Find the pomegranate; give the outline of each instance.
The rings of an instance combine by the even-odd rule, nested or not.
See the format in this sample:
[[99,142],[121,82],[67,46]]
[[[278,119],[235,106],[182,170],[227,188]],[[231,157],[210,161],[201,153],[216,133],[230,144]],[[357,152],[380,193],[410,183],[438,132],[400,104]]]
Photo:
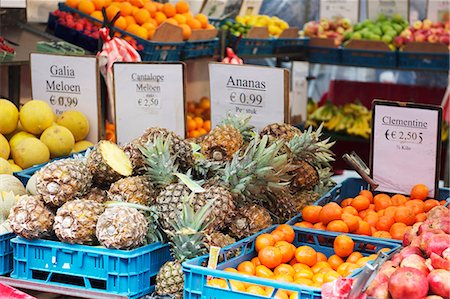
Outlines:
[[367,295],[377,299],[389,299],[388,282],[383,282],[385,283],[380,284],[375,288],[374,289],[371,294],[367,293]]
[[375,293],[378,287],[382,284],[386,283],[386,287],[389,279],[389,277],[385,274],[382,271],[382,267],[370,284],[366,291],[366,293],[369,297],[370,296],[377,298],[374,293]]
[[[426,251],[426,250],[428,246],[429,239],[435,235],[445,235],[445,232],[441,230],[434,229],[430,229],[423,232],[416,240],[419,240],[420,238],[420,242],[419,246],[421,250]],[[422,223],[422,225],[421,228],[423,225]]]
[[386,261],[382,266],[379,271],[379,273],[383,273],[384,274],[389,278],[392,274],[399,266],[399,264],[392,261]]
[[433,252],[430,256],[431,264],[432,265],[434,269],[441,269],[450,270],[450,261],[447,259],[445,259]]
[[403,246],[405,246],[410,245],[412,241],[416,238],[417,238],[418,234],[419,227],[421,226],[423,222],[416,222],[412,227],[408,232],[409,233],[405,233],[403,240]]
[[425,263],[425,259],[422,257],[416,254],[412,254],[403,259],[400,265],[402,267],[409,267],[414,268],[420,271],[426,276],[428,275],[429,271],[428,267]]
[[413,254],[417,255],[421,257],[423,257],[422,251],[421,251],[419,247],[415,246],[408,246],[404,248],[400,251],[400,254],[403,259],[404,258],[408,257],[408,256]]
[[450,272],[446,270],[441,269],[438,269],[431,271],[427,278],[428,278],[428,281],[430,289],[432,293],[443,297],[445,298],[449,298],[450,294]]
[[448,260],[450,260],[450,247],[448,248],[442,252],[442,257]]
[[390,278],[388,285],[388,289],[390,294],[393,299],[422,299],[427,295],[428,291],[428,284],[427,277],[420,271],[414,268],[408,267],[403,267],[397,269]]
[[443,251],[450,247],[450,235],[444,234],[446,235],[442,235],[438,234],[439,235],[434,235],[429,238],[427,242],[426,248],[426,252],[428,256],[431,256],[431,253],[435,253],[440,256],[442,256]]
[[436,295],[430,295],[424,298],[425,299],[445,299],[443,297]]

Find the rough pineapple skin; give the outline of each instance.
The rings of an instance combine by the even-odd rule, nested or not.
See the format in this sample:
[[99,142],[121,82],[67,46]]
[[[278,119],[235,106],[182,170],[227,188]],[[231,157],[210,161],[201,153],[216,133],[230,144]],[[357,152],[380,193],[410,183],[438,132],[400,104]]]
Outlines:
[[[186,171],[192,167],[194,163],[194,159],[192,147],[190,143],[182,138],[173,132],[163,128],[152,127],[147,129],[142,136],[132,142],[141,146],[145,146],[148,141],[153,141],[155,137],[159,137],[164,138],[171,137],[171,147],[170,151],[172,155],[176,157],[176,162],[179,166],[181,170]],[[144,165],[143,158],[142,156],[142,165]]]
[[103,203],[107,201],[108,199],[108,195],[106,190],[101,189],[97,187],[94,187],[86,194],[79,199],[91,200],[95,201],[99,203]]
[[231,160],[233,156],[243,145],[243,138],[239,130],[234,127],[230,125],[222,125],[214,128],[205,138],[201,144],[201,151],[203,155],[210,159],[218,161],[226,161]]
[[177,214],[182,211],[183,204],[183,200],[184,196],[188,196],[191,192],[189,188],[185,184],[181,183],[176,183],[169,185],[160,192],[156,199],[156,206],[158,211],[160,223],[163,229],[168,230],[173,230],[169,222],[169,221],[173,221],[177,218]]
[[35,196],[23,195],[18,200],[16,204],[12,207],[8,218],[11,227],[14,233],[28,239],[36,239],[46,237],[51,235],[54,221],[54,216],[51,211],[46,208],[42,200],[41,196],[37,195]]
[[129,158],[133,166],[133,175],[141,175],[145,173],[145,171],[144,164],[145,166],[144,158],[141,151],[140,152],[139,146],[140,145],[135,142],[130,142],[123,145],[122,148],[125,153]]
[[184,282],[184,275],[182,269],[182,265],[177,261],[171,261],[165,263],[161,268],[156,278],[156,285],[155,290],[157,295],[173,295],[177,299],[183,298]]
[[96,226],[99,216],[104,212],[105,208],[103,204],[92,200],[82,200],[78,199],[66,203],[60,207],[57,211],[53,227],[56,235],[60,241],[73,244],[93,245],[98,243],[96,236]]
[[291,125],[283,123],[273,123],[268,125],[264,128],[263,129],[260,134],[261,136],[268,135],[276,139],[282,139],[288,141],[294,137],[296,135],[301,135],[302,133],[299,129]]
[[108,192],[110,200],[117,201],[122,201],[144,205],[150,205],[154,203],[155,192],[149,180],[146,176],[136,176],[134,177],[129,177],[121,179],[111,184],[110,188]]
[[311,190],[319,183],[319,174],[316,168],[309,163],[305,161],[298,161],[294,163],[299,167],[295,170],[294,186],[298,188],[298,189]]
[[320,196],[317,192],[310,190],[302,190],[296,193],[295,194],[295,209],[299,214],[303,209],[303,208],[309,205],[311,205],[315,202],[320,198]]
[[284,223],[299,213],[296,209],[295,201],[295,197],[287,190],[283,190],[278,192],[269,194],[268,199],[264,206],[274,215],[274,221],[277,223]]
[[233,219],[230,226],[230,230],[233,236],[239,239],[245,238],[262,230],[272,225],[272,219],[269,212],[264,208],[258,205],[254,204],[240,207],[237,211],[236,215]]
[[148,227],[148,223],[144,215],[134,208],[119,206],[115,206],[106,209],[103,214],[102,213],[98,219],[96,229],[96,235],[100,244],[108,248],[123,249],[132,249],[141,245],[144,243]]
[[[224,234],[220,232],[214,232],[210,234],[205,236],[205,245],[209,252],[211,246],[216,246],[222,248],[223,248],[232,244],[236,243],[236,239],[226,234]],[[239,255],[241,251],[240,248],[235,248],[237,249],[229,250],[226,254],[226,256],[228,260]],[[219,262],[223,262],[224,260],[223,256],[221,253],[219,256]]]
[[84,161],[76,159],[61,159],[48,164],[39,170],[36,179],[36,192],[41,195],[45,203],[50,205],[53,207],[58,207],[68,201],[85,194],[88,192],[92,184],[92,177]]

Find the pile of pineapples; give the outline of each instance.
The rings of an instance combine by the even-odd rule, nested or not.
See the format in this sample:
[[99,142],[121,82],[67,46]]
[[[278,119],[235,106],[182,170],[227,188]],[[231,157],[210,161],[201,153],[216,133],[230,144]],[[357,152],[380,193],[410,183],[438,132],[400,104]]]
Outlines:
[[108,248],[130,249],[167,238],[171,245],[174,261],[164,264],[157,277],[156,293],[160,295],[169,294],[182,298],[183,284],[182,262],[206,253],[210,246],[224,247],[276,223],[283,223],[299,213],[304,206],[313,202],[332,186],[330,162],[334,159],[330,149],[333,143],[321,139],[321,126],[315,131],[311,128],[303,132],[293,126],[285,124],[270,124],[258,134],[249,123],[249,118],[230,115],[201,140],[187,140],[164,128],[149,128],[139,137],[121,147],[108,141],[101,141],[84,157],[60,160],[50,163],[36,173],[35,195],[23,195],[11,210],[9,217],[10,225],[15,233],[26,238],[57,238],[61,241],[74,244],[96,245],[100,244]]

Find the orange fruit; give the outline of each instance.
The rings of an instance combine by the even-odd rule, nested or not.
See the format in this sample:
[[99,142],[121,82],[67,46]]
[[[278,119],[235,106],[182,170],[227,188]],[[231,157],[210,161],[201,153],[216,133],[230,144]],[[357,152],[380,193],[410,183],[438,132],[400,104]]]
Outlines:
[[389,232],[391,235],[393,239],[402,240],[403,240],[404,235],[407,228],[407,225],[403,223],[399,222],[400,223],[394,223],[391,227]]
[[289,298],[288,294],[284,291],[282,290],[278,290],[274,297],[274,299],[289,299]]
[[359,219],[358,228],[355,232],[356,234],[363,235],[371,236],[372,233],[370,224],[367,222]]
[[205,29],[208,24],[208,17],[205,15],[200,13],[195,16],[195,20],[196,19],[201,23],[201,27]]
[[223,271],[225,272],[238,273],[238,271],[236,269],[228,267],[229,268],[225,268]]
[[297,248],[295,252],[295,256],[296,260],[300,263],[303,263],[311,267],[315,265],[317,261],[317,253],[312,247],[304,245]]
[[314,275],[313,271],[308,268],[309,269],[299,269],[299,270],[295,272],[294,276],[294,280],[298,279],[299,278],[303,278],[312,279],[312,278]]
[[391,199],[388,195],[384,194],[379,194],[374,197],[375,212],[376,211],[378,211],[383,210],[392,205],[392,203]]
[[313,228],[313,224],[309,222],[305,221],[300,221],[302,222],[298,222],[294,224],[294,226],[306,228]]
[[177,12],[173,4],[169,3],[164,3],[166,4],[163,4],[162,12],[169,18],[174,17]]
[[70,7],[75,8],[77,8],[79,3],[82,0],[66,0],[65,4]]
[[150,14],[146,9],[142,8],[138,10],[137,11],[137,12],[133,14],[134,17],[136,21],[139,25],[141,25],[145,23],[151,18]]
[[343,213],[342,215],[342,219],[345,224],[347,225],[349,233],[350,232],[354,232],[358,229],[359,225],[359,222],[358,217],[355,216],[350,214]]
[[[309,270],[311,268],[307,265],[302,263],[298,263],[298,261],[296,264],[292,265],[295,271],[298,272],[301,270],[305,269]],[[296,260],[295,257],[294,259]]]
[[122,2],[120,5],[120,12],[121,16],[125,16],[124,17],[132,15],[133,7],[129,2]]
[[359,265],[357,266],[362,267],[366,265],[371,259],[370,257],[366,256],[367,257],[363,257],[359,259],[356,263],[356,265]]
[[167,20],[163,22],[166,23],[170,23],[170,24],[178,26],[179,25],[177,21],[176,20],[172,18],[167,18],[169,19],[165,19]]
[[355,263],[362,257],[363,257],[361,253],[356,251],[352,253],[347,257],[346,262],[349,263]]
[[201,135],[206,135],[208,133],[205,129],[201,128],[199,130],[200,135],[203,136]]
[[244,261],[238,265],[237,270],[238,272],[243,273],[250,275],[255,275],[255,266],[252,262],[248,261]]
[[128,0],[132,5],[136,7],[141,8],[144,6],[144,1],[142,0]]
[[276,243],[277,242],[280,241],[284,241],[284,233],[281,231],[274,230],[271,234],[274,238]]
[[227,289],[228,287],[227,283],[224,279],[214,278],[209,280],[208,279],[207,285],[220,288]]
[[[209,132],[211,129],[211,122],[210,120],[206,120],[204,123],[203,128],[207,131]],[[184,34],[183,35],[184,37]]]
[[324,282],[331,282],[336,280],[342,277],[337,271],[333,270],[332,270],[325,273],[324,278]]
[[185,13],[187,13],[189,10],[189,4],[187,2],[183,1],[178,1],[175,6],[176,10],[176,12],[180,14]]
[[330,264],[326,261],[320,261],[322,262],[318,262],[313,266],[311,268],[312,272],[316,274],[318,273],[322,273],[327,271],[331,269],[332,269]]
[[407,199],[404,195],[398,194],[397,194],[393,196],[392,197],[391,199],[392,205],[396,206],[400,206],[404,204],[407,200]]
[[277,281],[284,282],[292,283],[294,281],[293,276],[292,276],[285,274],[278,274],[273,277],[273,279]]
[[326,255],[320,252],[317,252],[317,262],[323,261],[327,261],[328,260],[326,256],[324,256]]
[[101,12],[101,9],[104,7],[106,7],[106,1],[104,0],[92,0],[92,2],[94,5],[96,10],[97,10]]
[[412,187],[410,194],[411,199],[425,200],[428,196],[429,191],[428,187],[423,184],[418,184]]
[[290,243],[292,243],[293,242],[295,237],[295,233],[293,229],[290,225],[285,224],[281,224],[274,230],[281,231],[284,233],[284,240]]
[[245,284],[243,282],[234,280],[230,280],[230,284],[231,288],[233,291],[244,292],[246,288],[245,289]]
[[425,201],[424,202],[424,206],[423,204],[424,212],[426,212],[430,211],[433,207],[438,206],[440,205],[439,201],[438,201],[434,199],[429,199]]
[[255,250],[258,252],[262,249],[267,246],[273,246],[275,243],[275,241],[274,237],[270,234],[265,233],[258,236],[255,241]]
[[369,208],[370,203],[370,199],[364,196],[360,195],[359,195],[352,200],[351,205],[352,206],[359,212]]
[[[129,26],[127,28],[127,32],[128,31],[133,34],[140,38],[145,39],[147,39],[148,35],[148,31],[144,28],[136,24],[132,24]],[[132,26],[133,30],[131,31],[128,30],[128,28],[131,26]]]
[[263,265],[259,265],[255,267],[255,276],[263,278],[268,278],[270,279],[274,277],[274,274],[270,269]]
[[156,5],[152,2],[148,2],[144,4],[143,8],[147,10],[153,18],[155,15],[155,14],[157,11]]
[[397,222],[403,223],[407,225],[413,225],[415,222],[415,214],[412,208],[408,207],[404,207],[402,206],[397,208],[394,218],[396,223]]
[[108,20],[112,20],[117,13],[120,12],[120,8],[116,6],[112,5],[106,8],[106,14],[108,18]]
[[202,27],[202,26],[199,20],[191,18],[186,20],[186,24],[192,28],[190,29],[201,29]]
[[311,205],[303,208],[302,212],[302,216],[303,220],[307,221],[314,224],[318,222],[320,222],[320,212],[322,208],[321,206],[317,206]]
[[424,212],[424,202],[420,200],[414,199],[406,202],[405,205],[406,207],[410,207],[413,211],[415,215],[419,214]]
[[390,229],[390,228],[395,222],[394,218],[393,218],[389,216],[383,216],[379,217],[378,221],[376,224],[376,229],[382,231],[386,231],[387,233]]
[[273,272],[275,276],[278,275],[282,274],[287,275],[293,277],[294,277],[295,273],[296,273],[294,269],[291,265],[285,264],[281,264],[275,268]]
[[262,295],[265,296],[266,294],[265,290],[260,286],[256,285],[250,285],[246,290],[247,293],[258,295]]
[[324,274],[322,273],[318,273],[314,275],[313,278],[313,282],[317,282],[323,284],[324,280]]
[[321,222],[314,224],[313,227],[315,229],[322,230],[326,230],[326,226]]
[[333,255],[328,258],[328,262],[333,270],[337,270],[338,266],[345,262],[343,260],[343,259],[337,255]]
[[359,194],[359,195],[367,197],[370,201],[372,203],[374,198],[372,192],[368,190],[361,190]]
[[179,25],[187,23],[186,22],[186,18],[185,16],[180,14],[176,14],[173,18],[175,20],[176,20]]
[[348,276],[355,270],[360,268],[360,266],[356,264],[349,264],[345,269],[344,273],[343,274],[339,273],[343,276]]
[[165,14],[161,12],[157,11],[159,12],[156,12],[154,18],[156,21],[158,25],[162,24],[167,18]]
[[340,220],[341,218],[342,213],[342,209],[337,203],[333,202],[331,202],[322,207],[322,208],[319,213],[319,217],[320,221],[321,222],[325,225],[334,220]]
[[420,213],[416,215],[415,223],[416,222],[425,222],[423,221],[427,220],[427,214],[425,213]]
[[394,218],[395,220],[395,217],[396,211],[398,207],[396,206],[390,206],[385,209],[384,216],[389,216]]
[[93,2],[89,0],[81,0],[78,4],[78,10],[84,13],[89,15],[93,13],[95,10],[95,6]]
[[94,11],[90,16],[98,20],[103,21],[103,15],[101,11]]
[[295,250],[295,246],[285,241],[279,241],[274,244],[275,248],[276,247],[281,251],[282,257],[282,263],[287,263],[293,259],[294,258]]
[[372,234],[373,237],[382,238],[392,239],[392,238],[391,234],[387,231],[384,231],[380,230]]
[[261,263],[258,257],[255,257],[251,259],[251,262],[256,266],[254,267],[261,265]]
[[342,213],[343,214],[349,214],[357,216],[358,215],[358,211],[353,207],[351,206],[347,206],[343,208]]
[[333,247],[336,255],[340,256],[341,257],[346,257],[350,255],[353,252],[354,248],[354,242],[349,236],[345,235],[340,235],[335,238],[335,239],[333,243]]
[[[138,28],[135,19],[133,16],[127,16],[125,17],[124,18],[127,23],[127,27],[126,31],[130,32],[131,33],[132,33],[137,30],[135,29]],[[137,26],[131,26],[132,29],[129,30],[128,27],[129,26],[131,25],[135,25]],[[133,31],[130,31],[131,30]]]
[[330,231],[348,233],[349,231],[349,230],[346,224],[343,220],[334,220],[330,222],[329,222],[327,226],[327,230]]
[[196,116],[198,117],[196,117],[193,119],[196,123],[198,128],[204,127],[203,126],[203,124],[204,120],[200,117]]
[[368,209],[374,211],[375,211],[375,205],[371,203],[372,204],[370,204]]
[[260,260],[262,265],[264,265],[269,268],[272,269],[279,265],[281,262],[283,257],[281,252],[279,248],[272,246],[266,246],[261,250],[259,251],[258,256],[259,260]]
[[378,215],[376,214],[367,214],[364,218],[363,220],[367,222],[371,227],[375,227],[377,222],[378,222]]
[[353,198],[347,198],[343,200],[340,205],[344,208],[345,207],[350,206],[351,202]]
[[127,23],[126,19],[122,16],[121,16],[115,21],[114,26],[115,26],[120,29],[125,30],[127,27]]

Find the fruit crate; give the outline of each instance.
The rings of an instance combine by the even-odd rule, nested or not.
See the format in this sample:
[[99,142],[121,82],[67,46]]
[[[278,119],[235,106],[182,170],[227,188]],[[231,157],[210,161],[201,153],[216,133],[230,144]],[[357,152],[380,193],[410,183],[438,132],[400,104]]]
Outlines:
[[338,48],[324,47],[309,46],[308,49],[308,61],[311,63],[332,64],[336,65],[337,64],[341,64],[342,58],[342,49]]
[[44,240],[28,240],[20,237],[12,239],[14,269],[11,274],[11,278],[45,283],[51,285],[63,285],[83,289],[128,296],[132,298],[137,298],[152,292],[155,286],[155,278],[161,266],[170,259],[169,245],[158,242],[131,250],[124,250],[108,249],[103,247],[68,244],[56,241]]
[[183,49],[182,56],[183,59],[192,59],[202,57],[210,57],[216,54],[219,44],[219,40],[220,39],[216,38],[212,40],[203,40],[189,41],[185,42]]
[[16,234],[10,233],[5,233],[7,234],[0,235],[0,275],[4,275],[10,273],[13,269],[13,248],[11,247],[10,240],[14,238]]
[[55,36],[60,38],[65,41],[69,43],[78,45],[77,42],[78,37],[78,33],[79,32],[74,29],[61,24],[56,21],[54,28],[54,32]]
[[277,54],[281,54],[294,53],[298,54],[306,52],[307,50],[308,43],[309,39],[307,38],[278,38],[275,43],[274,49],[274,53]]
[[429,70],[448,71],[450,66],[449,65],[449,55],[444,53],[416,53],[398,51],[398,67],[405,69],[420,69]]
[[[341,183],[337,185],[313,204],[323,206],[330,202],[335,202],[339,204],[345,199],[350,197],[354,197],[359,194],[360,190],[368,190],[369,186],[367,182],[360,178],[348,178]],[[439,191],[438,200],[450,200],[450,188],[440,188]],[[298,222],[302,221],[301,213],[296,216],[287,222],[288,224],[293,225]],[[400,243],[402,242],[398,240],[388,239],[384,239],[393,242]],[[372,239],[381,239],[379,238],[369,237]],[[349,234],[353,236],[357,236],[358,235]]]
[[80,46],[85,49],[96,54],[98,50],[99,40],[99,39],[89,36],[85,34],[81,31],[78,31],[78,33],[76,41],[76,45]]
[[54,12],[49,12],[48,20],[47,23],[47,27],[52,30],[54,30],[57,22],[58,18],[55,14],[52,13]]
[[233,47],[237,55],[272,55],[274,52],[276,39],[272,38],[263,39],[253,38],[244,38],[240,37],[232,36],[231,40],[231,44],[235,46]]
[[342,64],[346,65],[350,65],[364,67],[371,67],[378,68],[376,67],[395,68],[397,65],[397,57],[395,51],[384,51],[366,50],[354,49],[342,48]]
[[[257,255],[255,249],[255,240],[259,234],[272,232],[277,226],[273,226],[269,228],[229,246],[221,249],[219,255],[223,258],[224,262],[218,264],[217,269],[215,270],[201,266],[208,261],[208,254],[183,263],[183,271],[185,275],[184,296],[185,299],[198,299],[203,298],[226,299],[230,298],[239,299],[274,298],[275,294],[278,290],[286,290],[298,292],[300,298],[310,298],[312,299],[321,298],[321,289],[317,288],[288,283],[279,282],[252,276],[248,276],[235,273],[220,271],[228,267],[237,267],[241,262],[249,260]],[[301,228],[294,227],[295,237],[293,244],[296,246],[307,245],[313,247],[316,251],[324,253],[328,257],[334,254],[333,243],[334,239],[339,235],[338,233]],[[379,240],[369,239],[363,236],[352,236],[356,248],[365,256],[372,254],[383,248],[389,248],[388,255],[400,248],[400,244]],[[259,296],[247,293],[233,291],[229,284],[229,280],[237,280],[245,282],[275,288],[271,296]],[[228,290],[207,285],[207,281],[208,277],[221,278],[226,279],[228,286]],[[238,249],[242,250],[240,255],[228,260],[225,253]],[[349,277],[357,277],[362,269],[357,269]]]

